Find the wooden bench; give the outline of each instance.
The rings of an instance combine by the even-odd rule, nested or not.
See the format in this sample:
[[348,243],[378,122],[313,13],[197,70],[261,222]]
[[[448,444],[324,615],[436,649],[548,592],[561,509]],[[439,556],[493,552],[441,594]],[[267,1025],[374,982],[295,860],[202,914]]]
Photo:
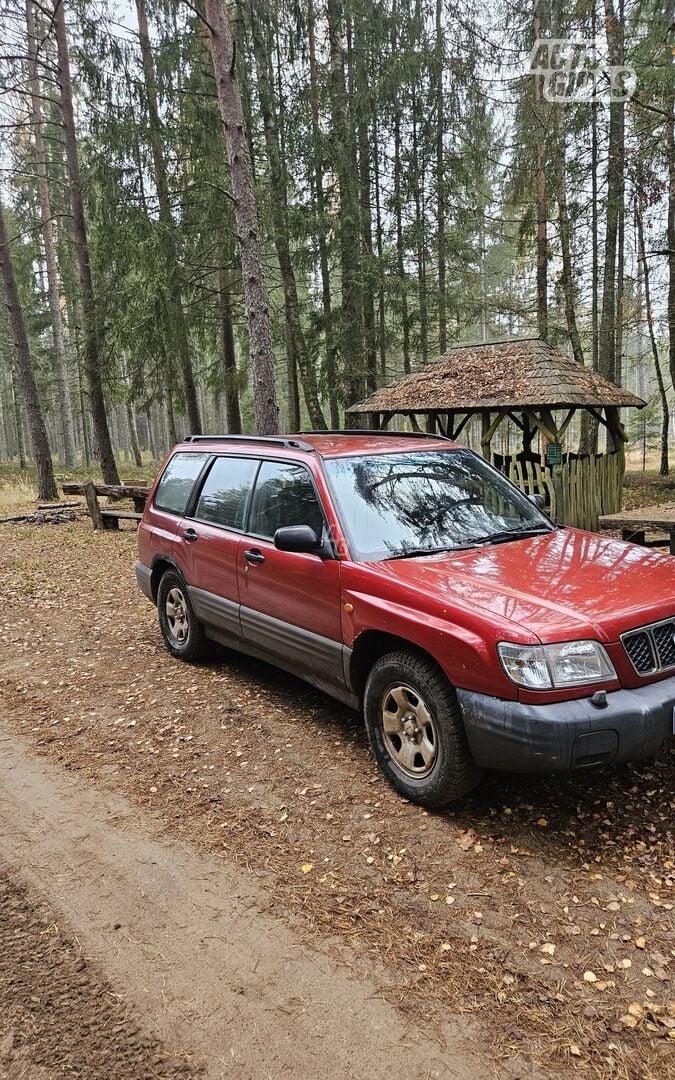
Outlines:
[[[660,505],[653,505],[639,508],[635,510],[626,511],[599,517],[599,527],[600,531],[621,530],[623,539],[647,547],[668,547],[671,555],[675,555],[675,503]],[[648,540],[645,534],[650,531],[667,533],[666,538]]]
[[[122,519],[139,523],[142,517],[150,488],[144,485],[130,484],[113,485],[103,484],[94,484],[91,480],[84,483],[64,482],[62,488],[65,495],[83,495],[91,518],[94,529],[117,530]],[[114,500],[129,499],[133,501],[134,511],[120,510],[107,506],[103,509],[98,501],[101,496]]]

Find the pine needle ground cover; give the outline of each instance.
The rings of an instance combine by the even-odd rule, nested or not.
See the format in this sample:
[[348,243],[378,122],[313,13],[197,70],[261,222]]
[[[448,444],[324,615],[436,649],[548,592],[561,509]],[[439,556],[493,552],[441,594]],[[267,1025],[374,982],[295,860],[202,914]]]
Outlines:
[[259,662],[219,651],[202,667],[182,666],[163,651],[152,607],[138,594],[133,577],[135,534],[93,533],[87,521],[57,528],[2,526],[0,704],[4,727],[29,737],[38,753],[122,793],[161,818],[168,830],[251,873],[269,893],[270,905],[320,950],[378,965],[382,994],[442,1034],[444,1019],[461,1013],[506,1070],[513,1054],[526,1055],[544,1069],[575,1070],[594,1078],[664,1079],[675,1075],[675,758],[670,747],[656,762],[560,778],[488,777],[472,798],[454,811],[435,816],[396,797],[377,772],[358,717],[303,684]]

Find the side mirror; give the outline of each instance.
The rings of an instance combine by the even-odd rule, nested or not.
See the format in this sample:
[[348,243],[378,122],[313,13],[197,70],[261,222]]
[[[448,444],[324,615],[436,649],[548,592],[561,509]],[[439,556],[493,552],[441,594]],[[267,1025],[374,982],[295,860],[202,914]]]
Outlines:
[[309,525],[296,525],[278,528],[274,535],[274,544],[277,549],[288,552],[320,554],[323,546],[321,538],[317,534]]
[[545,498],[539,493],[535,493],[527,496],[530,502],[534,504],[538,508],[543,510],[545,505]]

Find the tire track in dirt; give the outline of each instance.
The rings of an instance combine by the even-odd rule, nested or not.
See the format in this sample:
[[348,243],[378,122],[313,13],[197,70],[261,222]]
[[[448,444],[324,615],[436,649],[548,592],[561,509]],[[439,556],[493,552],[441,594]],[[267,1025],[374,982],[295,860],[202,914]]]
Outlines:
[[[195,854],[187,845],[155,839],[156,824],[117,795],[99,793],[54,767],[31,759],[15,737],[0,741],[0,859],[17,877],[46,890],[59,911],[58,924],[66,916],[71,931],[102,967],[133,1008],[167,1045],[184,1045],[212,1078],[238,1080],[339,1080],[483,1080],[491,1071],[485,1060],[472,1056],[466,1041],[472,1027],[450,1019],[444,1029],[446,1047],[411,1024],[380,997],[372,980],[350,978],[336,963],[303,947],[284,924],[261,911],[266,899],[254,885],[226,864]],[[4,883],[10,919],[4,925],[0,945],[9,940],[3,988],[15,1001],[19,1025],[28,1002],[37,1048],[35,1062],[85,1078],[103,1075],[122,1080],[189,1077],[187,1069],[172,1071],[156,1053],[156,1064],[146,1063],[148,1045],[128,1019],[115,1020],[122,1009],[108,991],[100,990],[77,951],[61,944],[60,931],[42,928],[35,914],[21,929],[26,891]],[[61,1027],[65,1036],[58,1053],[53,1039]],[[105,1034],[113,1023],[113,1038],[108,1046]],[[49,963],[54,964],[54,985],[50,985]],[[38,938],[35,958],[29,948]]]
[[64,1076],[84,1080],[195,1080],[202,1071],[184,1055],[167,1052],[153,1035],[142,1029],[120,994],[114,992],[95,964],[84,956],[81,945],[67,933],[60,913],[0,867],[0,1080],[44,1080]]

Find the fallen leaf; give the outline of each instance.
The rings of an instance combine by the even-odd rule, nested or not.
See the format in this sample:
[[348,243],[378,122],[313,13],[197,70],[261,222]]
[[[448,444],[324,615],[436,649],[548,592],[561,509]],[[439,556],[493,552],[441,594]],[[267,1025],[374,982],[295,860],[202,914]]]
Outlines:
[[555,954],[556,948],[555,944],[549,942],[545,942],[541,947],[541,951],[546,954],[552,956]]
[[637,1027],[638,1019],[630,1014],[626,1014],[620,1018],[620,1023],[624,1026],[629,1028],[633,1028]]
[[303,874],[307,874],[313,870],[313,864],[307,863],[301,866],[301,870]]

